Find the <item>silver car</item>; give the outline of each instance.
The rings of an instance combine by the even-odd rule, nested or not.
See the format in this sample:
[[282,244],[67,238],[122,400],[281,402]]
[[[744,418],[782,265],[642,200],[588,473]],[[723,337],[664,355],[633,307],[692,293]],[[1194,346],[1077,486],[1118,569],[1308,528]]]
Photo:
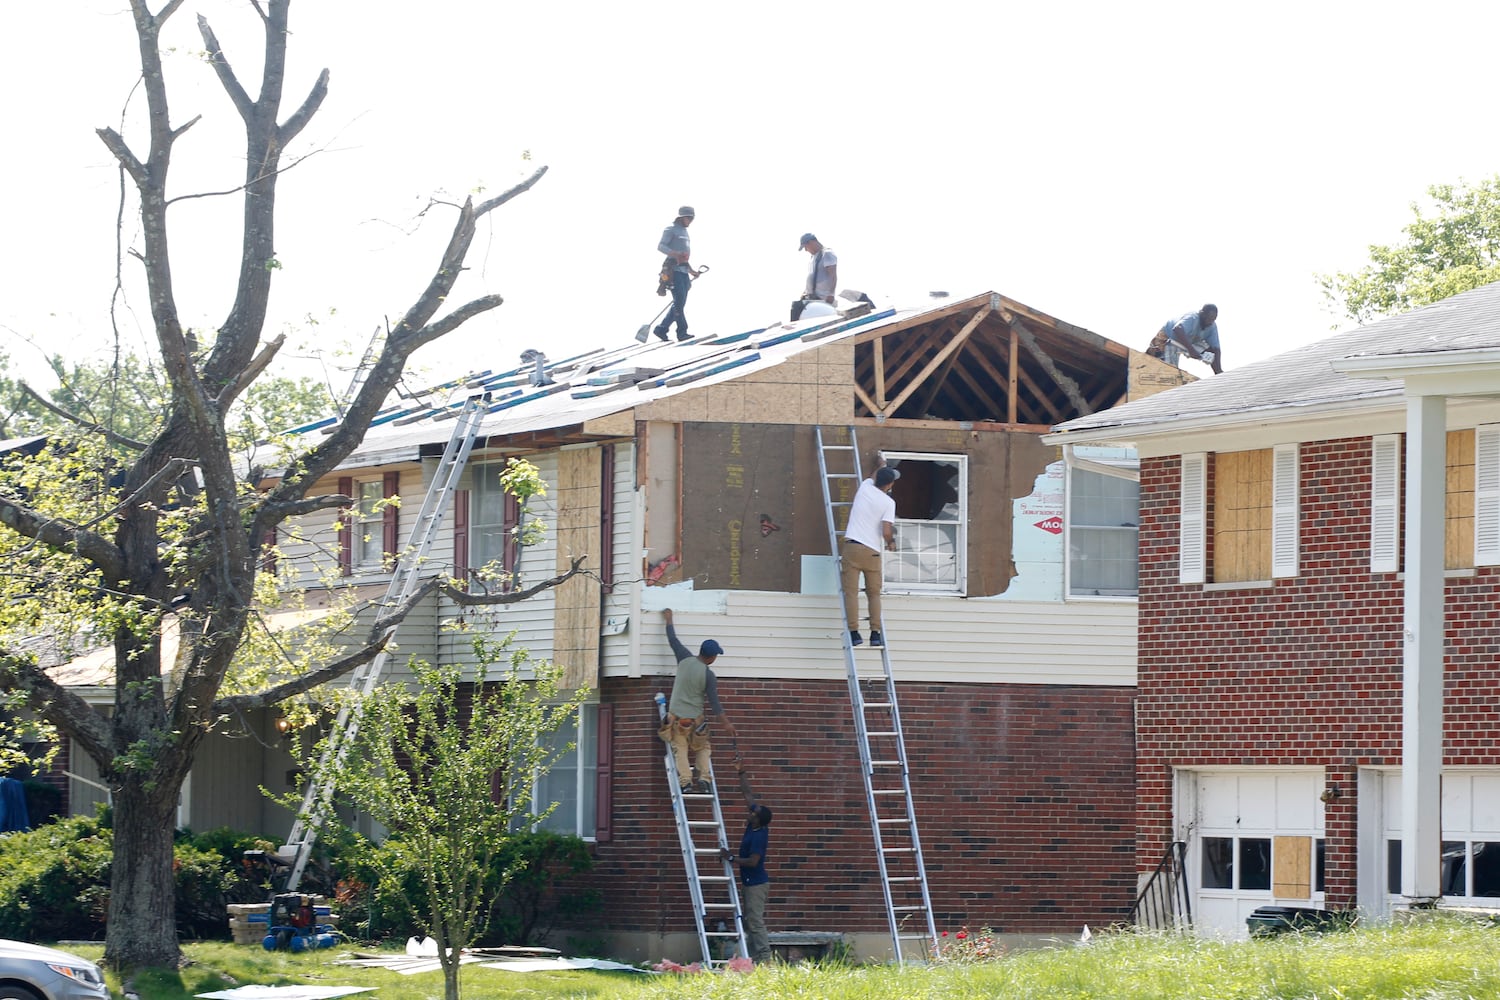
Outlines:
[[0,938],[0,1000],[108,1000],[110,995],[100,970],[94,963],[60,950]]

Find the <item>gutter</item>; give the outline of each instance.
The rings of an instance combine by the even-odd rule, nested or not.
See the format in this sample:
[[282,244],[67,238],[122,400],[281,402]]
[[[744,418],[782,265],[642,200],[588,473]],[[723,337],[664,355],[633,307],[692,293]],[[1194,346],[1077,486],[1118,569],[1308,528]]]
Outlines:
[[1374,392],[1362,398],[1335,403],[1319,402],[1304,404],[1269,404],[1263,408],[1241,410],[1184,419],[1102,425],[1074,430],[1055,430],[1041,439],[1044,444],[1057,446],[1073,444],[1136,446],[1140,441],[1179,436],[1185,433],[1241,428],[1248,424],[1263,426],[1304,423],[1311,419],[1344,417],[1384,411],[1403,412],[1399,391],[1395,387]]

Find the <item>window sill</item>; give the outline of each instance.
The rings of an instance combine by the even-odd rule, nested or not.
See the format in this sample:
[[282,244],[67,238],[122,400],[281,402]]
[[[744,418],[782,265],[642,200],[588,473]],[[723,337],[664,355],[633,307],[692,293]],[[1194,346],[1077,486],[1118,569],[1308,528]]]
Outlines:
[[[1477,570],[1471,567],[1467,568],[1445,569],[1443,575],[1445,579],[1463,579],[1472,578],[1477,575]],[[1404,582],[1407,574],[1403,571],[1394,574],[1395,578],[1398,582]]]
[[1270,589],[1274,587],[1275,580],[1258,581],[1212,582],[1201,585],[1204,592],[1221,592],[1241,590],[1264,589]]

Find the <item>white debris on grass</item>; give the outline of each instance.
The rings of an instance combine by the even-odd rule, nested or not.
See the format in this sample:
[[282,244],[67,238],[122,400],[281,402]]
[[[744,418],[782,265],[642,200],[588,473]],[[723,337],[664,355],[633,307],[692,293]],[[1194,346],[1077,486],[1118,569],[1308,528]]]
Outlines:
[[657,974],[649,970],[613,961],[598,959],[578,959],[557,957],[557,958],[515,959],[482,963],[480,967],[515,972],[578,970],[587,969],[606,971],[627,971]]
[[372,991],[376,987],[330,986],[282,986],[248,985],[234,989],[198,994],[194,995],[203,1000],[326,1000]]

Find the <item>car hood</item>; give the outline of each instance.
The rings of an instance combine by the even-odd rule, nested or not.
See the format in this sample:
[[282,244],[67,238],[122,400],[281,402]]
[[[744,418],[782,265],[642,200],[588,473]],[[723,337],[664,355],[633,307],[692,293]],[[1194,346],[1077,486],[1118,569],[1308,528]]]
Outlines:
[[52,948],[11,940],[0,940],[0,958],[26,958],[41,961],[74,966],[82,963],[93,965],[93,963],[76,955]]

